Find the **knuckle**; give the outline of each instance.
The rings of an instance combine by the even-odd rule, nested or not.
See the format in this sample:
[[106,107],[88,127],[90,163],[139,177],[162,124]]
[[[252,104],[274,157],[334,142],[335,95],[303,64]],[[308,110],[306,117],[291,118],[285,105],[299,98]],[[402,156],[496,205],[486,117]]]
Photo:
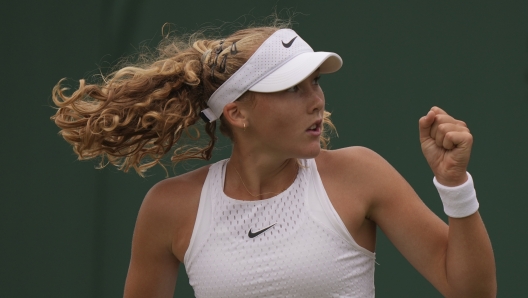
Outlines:
[[442,123],[438,125],[438,130],[441,132],[445,134],[446,133],[449,131],[449,125],[446,123]]
[[454,119],[450,116],[446,114],[437,114],[435,120],[440,123],[453,123],[454,121]]

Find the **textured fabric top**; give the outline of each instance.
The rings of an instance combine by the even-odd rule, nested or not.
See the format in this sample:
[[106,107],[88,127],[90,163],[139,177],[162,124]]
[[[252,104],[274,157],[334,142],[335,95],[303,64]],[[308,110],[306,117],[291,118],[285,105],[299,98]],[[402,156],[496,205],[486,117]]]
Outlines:
[[237,71],[214,92],[208,101],[209,108],[202,111],[208,119],[212,122],[220,117],[226,104],[234,101],[237,99],[254,85],[284,64],[301,53],[314,52],[312,48],[294,31],[290,29],[280,29],[270,36],[257,50],[243,66]]
[[210,297],[220,298],[253,297],[374,297],[374,266],[375,254],[359,246],[353,239],[330,202],[319,176],[314,159],[302,160],[303,164],[294,183],[282,193],[269,199],[257,201],[242,201],[227,197],[223,191],[226,160],[222,161],[211,166],[201,195],[197,217],[189,247],[185,255],[184,261],[190,283],[197,298]]

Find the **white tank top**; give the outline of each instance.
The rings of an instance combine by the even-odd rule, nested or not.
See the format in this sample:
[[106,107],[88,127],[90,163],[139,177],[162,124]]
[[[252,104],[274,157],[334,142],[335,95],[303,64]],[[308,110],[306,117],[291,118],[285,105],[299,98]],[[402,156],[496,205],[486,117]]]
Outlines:
[[374,272],[375,254],[361,247],[355,242],[329,200],[321,180],[314,159],[303,160],[296,179],[290,187],[275,197],[257,201],[241,201],[226,196],[223,190],[227,159],[211,165],[202,190],[195,226],[184,261],[190,283],[197,297],[229,297],[374,297]]

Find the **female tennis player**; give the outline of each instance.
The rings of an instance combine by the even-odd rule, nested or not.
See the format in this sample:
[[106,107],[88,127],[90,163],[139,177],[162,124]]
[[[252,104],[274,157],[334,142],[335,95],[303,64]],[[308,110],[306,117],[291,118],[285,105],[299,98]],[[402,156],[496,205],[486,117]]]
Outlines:
[[[220,121],[220,131],[232,140],[232,153],[230,158],[160,182],[148,192],[140,209],[134,233],[131,259],[124,293],[125,297],[173,297],[179,264],[184,263],[196,297],[374,297],[375,240],[377,225],[412,265],[446,297],[493,297],[496,293],[495,263],[490,241],[478,210],[479,206],[471,177],[467,170],[473,138],[465,123],[454,118],[438,107],[431,108],[419,121],[419,137],[423,153],[430,166],[449,222],[448,226],[424,204],[406,181],[387,161],[371,150],[360,146],[326,151],[327,129],[333,126],[325,109],[325,97],[318,83],[320,75],[337,71],[342,65],[341,57],[332,52],[315,52],[294,30],[272,27],[241,29],[223,40],[196,39],[188,47],[180,42],[164,43],[154,62],[121,68],[99,84],[86,84],[82,79],[78,90],[68,96],[60,81],[54,88],[53,100],[59,108],[53,119],[81,159],[100,157],[126,171],[133,167],[140,174],[157,163],[174,147],[174,162],[195,158],[210,160],[213,151],[216,123]],[[203,121],[208,140],[206,146],[184,142],[186,134],[196,139],[193,126]]]

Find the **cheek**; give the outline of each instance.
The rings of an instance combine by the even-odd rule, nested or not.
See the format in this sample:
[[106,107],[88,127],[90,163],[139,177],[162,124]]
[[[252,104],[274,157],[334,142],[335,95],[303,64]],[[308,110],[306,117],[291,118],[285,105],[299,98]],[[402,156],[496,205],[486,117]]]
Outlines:
[[275,96],[264,97],[263,95],[255,104],[252,117],[254,118],[255,124],[263,134],[267,135],[272,134],[276,138],[278,134],[285,137],[289,135],[294,135],[300,129],[302,129],[302,123],[303,107],[299,105],[298,100],[287,98],[282,98]]
[[275,132],[279,131],[282,133],[287,134],[291,130],[296,127],[299,123],[299,117],[295,113],[295,111],[290,108],[286,107],[275,109],[266,114],[262,116],[263,123]]
[[270,98],[271,99],[263,100],[259,101],[255,107],[254,111],[256,115],[256,119],[259,123],[266,124],[266,126],[280,126],[290,124],[292,107],[289,107],[286,101],[275,100]]
[[259,120],[260,129],[264,134],[277,136],[278,135],[287,134],[288,128],[292,125],[285,117],[281,117],[275,113],[271,114],[262,114]]

